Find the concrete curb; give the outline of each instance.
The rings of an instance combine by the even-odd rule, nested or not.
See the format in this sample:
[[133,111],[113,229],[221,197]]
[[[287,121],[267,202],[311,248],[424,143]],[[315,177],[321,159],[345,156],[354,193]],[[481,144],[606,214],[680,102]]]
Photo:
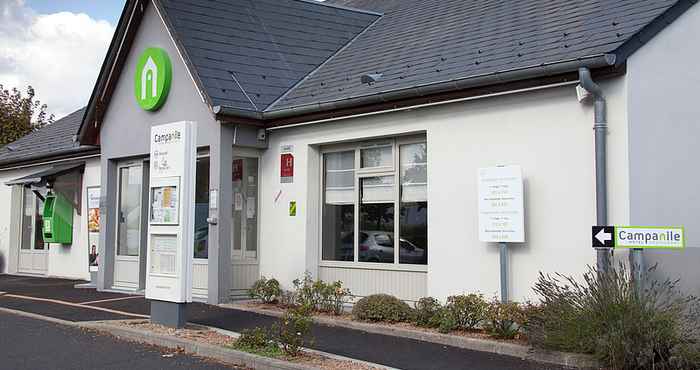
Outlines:
[[[543,350],[519,344],[444,334],[390,326],[322,317],[313,317],[314,322],[322,325],[340,327],[371,333],[398,337],[428,342],[476,351],[492,353],[520,358],[525,360],[582,369],[597,369],[602,367],[596,359],[588,355]],[[219,305],[225,308],[229,308],[277,317],[283,315],[279,311],[255,308],[235,303]]]
[[91,322],[78,324],[83,328],[106,332],[119,338],[131,340],[166,348],[177,349],[182,349],[186,352],[199,356],[214,359],[227,363],[252,368],[258,370],[318,370],[319,368],[307,365],[294,363],[260,356],[219,346],[194,341],[150,332],[133,328],[129,328],[118,326],[103,322]]

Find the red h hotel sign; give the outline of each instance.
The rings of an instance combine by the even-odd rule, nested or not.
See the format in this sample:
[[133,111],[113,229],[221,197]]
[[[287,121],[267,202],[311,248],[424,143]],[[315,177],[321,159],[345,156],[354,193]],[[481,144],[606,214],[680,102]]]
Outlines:
[[294,157],[292,153],[285,153],[280,155],[281,162],[280,175],[281,179],[281,183],[292,183],[294,174]]

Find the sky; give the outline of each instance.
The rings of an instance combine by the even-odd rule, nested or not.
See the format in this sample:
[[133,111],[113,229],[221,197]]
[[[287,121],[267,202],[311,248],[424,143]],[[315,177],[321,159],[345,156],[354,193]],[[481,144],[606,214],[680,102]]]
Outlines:
[[0,0],[0,83],[4,89],[17,88],[26,92],[27,85],[32,85],[36,92],[36,97],[43,103],[48,105],[48,112],[60,118],[86,105],[105,55],[124,4],[124,0]]

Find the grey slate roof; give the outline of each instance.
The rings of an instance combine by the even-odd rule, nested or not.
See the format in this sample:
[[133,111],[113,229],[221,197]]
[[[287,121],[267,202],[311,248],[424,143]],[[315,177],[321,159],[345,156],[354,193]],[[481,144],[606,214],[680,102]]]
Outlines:
[[211,100],[213,106],[224,106],[242,110],[263,111],[273,102],[357,35],[377,18],[376,14],[322,5],[312,1],[288,0],[161,0],[164,10],[172,25],[174,33],[184,46],[198,76]]
[[5,146],[0,149],[0,166],[20,162],[28,161],[34,159],[54,156],[64,154],[78,153],[95,149],[94,147],[84,146],[80,146],[75,140],[77,134],[86,108],[82,108],[64,117]]
[[[271,107],[269,111],[327,102],[333,102],[499,72],[615,52],[624,43],[677,2],[673,0],[524,0],[517,1],[481,0],[467,1],[463,0],[328,0],[332,3],[353,7],[367,7],[384,12],[383,16],[358,37]],[[361,83],[360,77],[368,73],[381,73],[383,77],[372,85]]]

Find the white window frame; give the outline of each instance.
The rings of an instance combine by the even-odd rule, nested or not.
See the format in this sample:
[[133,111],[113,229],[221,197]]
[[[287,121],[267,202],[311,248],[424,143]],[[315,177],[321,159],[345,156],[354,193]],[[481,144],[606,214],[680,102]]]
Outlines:
[[[326,147],[321,147],[320,153],[321,157],[320,164],[320,198],[318,238],[319,242],[319,266],[355,269],[427,272],[428,264],[423,265],[413,264],[399,264],[400,242],[400,227],[399,220],[401,187],[400,146],[414,144],[427,143],[427,137],[423,135],[416,135],[372,140],[366,140],[350,143],[338,144]],[[330,153],[345,152],[353,150],[355,154],[354,205],[354,228],[353,255],[354,261],[335,261],[323,259],[323,207],[325,200],[325,166],[324,155]],[[358,242],[359,234],[360,186],[362,178],[394,176],[394,263],[368,262],[359,262],[359,246]],[[384,142],[390,143],[392,150],[392,166],[361,168],[361,150]]]

